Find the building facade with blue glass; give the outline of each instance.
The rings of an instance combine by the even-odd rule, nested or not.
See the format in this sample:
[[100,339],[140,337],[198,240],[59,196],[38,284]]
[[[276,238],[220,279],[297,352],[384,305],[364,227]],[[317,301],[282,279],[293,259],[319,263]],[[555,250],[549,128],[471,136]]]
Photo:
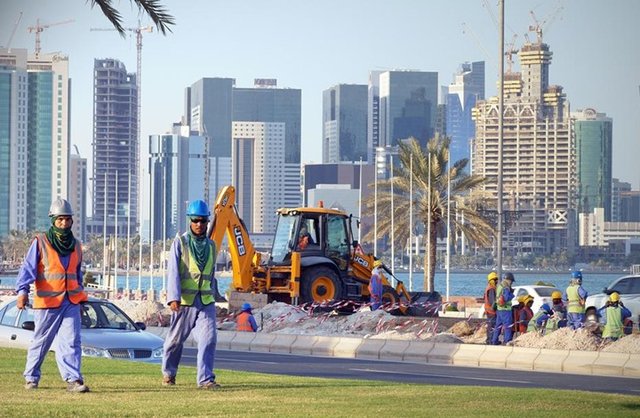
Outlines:
[[603,113],[598,113],[595,109],[588,108],[571,113],[574,129],[576,151],[577,175],[578,213],[591,213],[594,208],[604,208],[604,222],[612,221],[612,120]]
[[379,136],[378,147],[395,146],[401,140],[413,137],[424,147],[435,134],[437,116],[438,72],[408,71],[386,71],[379,74],[379,105],[378,126]]
[[0,206],[0,236],[4,236],[11,230],[31,231],[48,229],[50,225],[48,212],[51,201],[58,197],[68,198],[70,141],[68,127],[69,91],[68,58],[61,54],[28,55],[26,49],[0,49],[0,135]]
[[367,111],[368,85],[340,84],[323,91],[323,146],[322,163],[330,163],[367,161]]
[[464,158],[469,159],[471,142],[475,135],[475,124],[472,118],[472,110],[478,100],[485,100],[485,66],[484,61],[470,63],[466,62],[460,65],[458,72],[454,76],[454,80],[448,87],[446,97],[446,135],[451,138],[450,151],[450,162],[455,162]]

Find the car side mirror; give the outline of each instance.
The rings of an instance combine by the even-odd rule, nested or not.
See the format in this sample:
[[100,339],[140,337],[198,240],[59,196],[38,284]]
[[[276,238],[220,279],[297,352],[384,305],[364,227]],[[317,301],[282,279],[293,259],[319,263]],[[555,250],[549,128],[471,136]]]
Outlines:
[[22,328],[26,330],[33,331],[34,331],[35,327],[35,325],[34,321],[26,321],[22,323]]
[[135,324],[138,329],[138,330],[142,330],[142,331],[146,330],[146,326],[144,322],[135,322]]

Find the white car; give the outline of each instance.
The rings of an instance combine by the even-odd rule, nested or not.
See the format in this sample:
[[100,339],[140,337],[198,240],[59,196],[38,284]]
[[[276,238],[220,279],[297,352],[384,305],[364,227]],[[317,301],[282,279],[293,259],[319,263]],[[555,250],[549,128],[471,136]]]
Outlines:
[[551,296],[554,291],[559,291],[562,293],[558,288],[552,286],[536,285],[513,286],[513,292],[515,296],[512,302],[512,306],[515,306],[519,304],[518,299],[520,296],[531,295],[534,299],[533,304],[531,308],[534,314],[539,310],[542,304],[546,303],[550,306],[552,306],[552,300]]
[[[81,305],[81,343],[83,356],[98,357],[141,361],[148,362],[160,362],[163,354],[163,341],[160,337],[145,331],[145,324],[140,322],[135,323],[121,310],[114,304],[106,300],[89,298],[88,302]],[[33,338],[33,310],[28,308],[21,310],[17,309],[15,298],[0,305],[0,347],[19,348],[28,348]],[[54,340],[52,348],[57,344]]]
[[609,295],[614,292],[619,293],[621,301],[626,308],[630,310],[632,314],[631,318],[635,324],[640,324],[640,275],[622,276],[611,283],[600,293],[593,295],[587,297],[585,306],[586,310],[586,317],[587,321],[598,322],[597,310],[603,307],[609,299]]

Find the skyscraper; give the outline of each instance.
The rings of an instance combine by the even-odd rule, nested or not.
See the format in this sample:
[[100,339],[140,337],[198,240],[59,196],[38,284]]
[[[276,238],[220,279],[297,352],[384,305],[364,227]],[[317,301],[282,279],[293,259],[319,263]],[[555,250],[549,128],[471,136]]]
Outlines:
[[[379,119],[378,123],[379,131],[378,147],[396,146],[398,141],[414,136],[422,146],[426,146],[427,141],[434,136],[437,116],[438,78],[437,72],[408,71],[386,71],[379,74]],[[371,155],[375,154],[372,149]]]
[[0,50],[0,107],[0,205],[4,210],[0,211],[0,236],[6,235],[10,229],[27,230],[45,230],[49,228],[48,210],[52,200],[58,197],[68,198],[69,158],[69,96],[68,57],[60,54],[42,54],[37,58],[23,49]]
[[361,160],[367,162],[367,101],[368,89],[367,85],[340,84],[323,91],[323,148],[322,163],[353,162]]
[[69,189],[68,200],[74,211],[74,220],[72,229],[75,236],[81,239],[81,241],[85,241],[86,236],[87,200],[87,159],[82,157],[78,154],[71,154],[69,165]]
[[623,182],[616,178],[612,178],[612,188],[611,211],[612,222],[622,222],[622,215],[621,211],[622,207],[622,195],[631,191],[631,184],[627,182]]
[[205,152],[212,157],[205,165],[206,176],[210,179],[211,187],[206,187],[202,197],[207,201],[215,199],[218,189],[231,183],[231,135],[233,86],[235,85],[235,80],[231,78],[203,78],[186,88],[185,95],[185,114],[182,121],[196,134],[209,139],[205,143]]
[[380,134],[379,129],[380,117],[379,113],[380,97],[380,75],[383,71],[371,71],[369,75],[368,90],[368,106],[367,135],[367,150],[368,156],[367,161],[370,163],[374,161],[375,150],[380,144]]
[[254,88],[233,88],[233,122],[242,122],[284,123],[284,153],[283,168],[284,182],[283,191],[285,205],[289,207],[299,206],[302,200],[300,187],[301,159],[301,97],[302,93],[300,89],[286,88],[277,88],[277,79],[254,79]]
[[232,150],[233,170],[232,181],[236,188],[236,199],[239,213],[249,231],[257,233],[274,233],[277,223],[276,210],[281,207],[290,207],[286,198],[286,176],[284,158],[286,124],[271,122],[252,122],[238,121],[233,123],[233,145]]
[[[114,234],[117,219],[118,230],[117,235],[127,235],[127,221],[131,221],[131,233],[135,233],[135,229],[138,224],[139,208],[138,180],[139,148],[137,133],[137,97],[136,74],[128,73],[124,64],[116,59],[95,59],[94,64],[94,109],[93,132],[93,217],[96,229],[94,232],[109,234]],[[106,224],[106,232],[102,226]]]
[[188,189],[186,185],[186,178],[188,151],[187,138],[174,134],[165,135],[150,135],[149,140],[150,164],[149,168],[151,187],[151,220],[153,240],[173,237],[184,230],[185,224],[185,216],[184,212],[188,194]]
[[[575,155],[571,140],[571,127],[569,115],[569,106],[561,87],[549,84],[549,68],[552,54],[548,45],[540,42],[524,44],[519,53],[522,73],[505,74],[504,131],[502,140],[503,154],[502,162],[503,194],[506,233],[503,237],[503,247],[515,253],[547,253],[575,248],[575,216],[573,212],[575,181],[574,173]],[[493,202],[488,202],[487,210],[495,210],[497,195],[498,159],[499,138],[498,133],[499,117],[497,96],[486,100],[478,101],[474,110],[476,126],[476,135],[473,144],[473,173],[493,180],[482,188],[494,198]]]
[[[189,131],[189,126],[174,124],[172,134],[149,135],[149,146],[150,154],[149,167],[151,187],[150,207],[151,211],[151,231],[154,240],[159,240],[162,236],[171,237],[186,230],[186,209],[189,201],[204,199],[204,191],[206,187],[206,167],[212,158],[205,153],[205,144],[208,139]],[[209,206],[213,208],[215,194],[207,202]]]
[[5,49],[0,49],[0,237],[8,236],[10,230],[26,230],[27,186],[27,116],[28,91],[27,62],[27,50],[14,48],[11,53]]
[[472,119],[471,112],[478,100],[485,100],[485,68],[484,61],[461,63],[459,71],[454,75],[454,81],[448,87],[446,98],[446,135],[451,138],[450,151],[450,161],[455,162],[461,159],[470,157],[470,144],[475,135],[475,125]]
[[590,213],[595,208],[604,208],[604,219],[607,223],[612,220],[611,212],[612,192],[612,119],[601,113],[597,113],[592,107],[571,113],[574,126],[575,144],[576,148],[578,208],[578,213]]

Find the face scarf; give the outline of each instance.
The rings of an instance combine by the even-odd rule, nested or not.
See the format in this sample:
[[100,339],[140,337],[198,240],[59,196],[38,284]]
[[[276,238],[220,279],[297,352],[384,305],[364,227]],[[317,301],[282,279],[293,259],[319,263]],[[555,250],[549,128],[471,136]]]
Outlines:
[[195,235],[189,227],[188,233],[189,241],[189,248],[191,253],[195,258],[197,264],[200,271],[203,271],[209,256],[209,252],[210,248],[206,233],[199,236]]
[[71,227],[64,229],[59,228],[55,226],[56,216],[52,216],[51,221],[52,225],[46,233],[47,238],[53,247],[59,254],[61,256],[68,256],[74,250],[76,241],[71,229]]

